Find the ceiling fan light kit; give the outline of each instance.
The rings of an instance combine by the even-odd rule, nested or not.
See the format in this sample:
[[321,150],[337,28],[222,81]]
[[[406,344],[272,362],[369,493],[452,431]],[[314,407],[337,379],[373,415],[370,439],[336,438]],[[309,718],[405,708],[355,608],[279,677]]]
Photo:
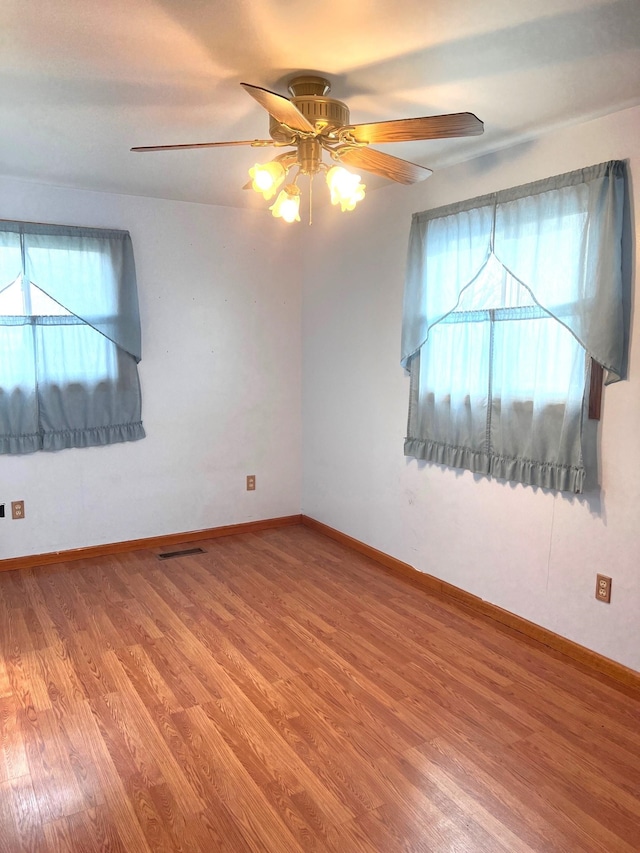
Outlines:
[[[342,211],[351,211],[365,196],[365,186],[360,177],[345,166],[363,170],[403,184],[411,184],[425,179],[432,173],[430,169],[373,149],[370,144],[434,139],[450,137],[480,135],[483,131],[483,124],[472,112],[351,125],[348,105],[327,96],[330,91],[329,81],[320,76],[302,75],[293,78],[289,84],[290,99],[260,87],[242,83],[243,88],[270,114],[269,139],[138,147],[131,151],[151,151],[247,145],[254,147],[284,147],[290,149],[264,164],[256,163],[249,171],[251,181],[244,187],[253,189],[269,202],[283,184],[292,168],[297,169],[292,181],[284,186],[270,210],[274,216],[289,222],[300,221],[299,213],[301,192],[297,182],[301,175],[310,177],[310,210],[313,177],[324,172],[333,205],[340,205]],[[325,151],[335,165],[330,166],[322,160]]]

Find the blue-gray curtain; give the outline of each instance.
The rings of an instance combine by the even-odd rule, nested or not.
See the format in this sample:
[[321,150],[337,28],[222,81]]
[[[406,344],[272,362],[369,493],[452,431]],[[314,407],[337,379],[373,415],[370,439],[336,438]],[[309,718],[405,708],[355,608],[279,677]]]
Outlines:
[[141,396],[137,365],[141,358],[141,339],[135,267],[130,235],[124,231],[83,228],[15,222],[0,222],[0,453],[19,453],[98,445],[144,438],[141,417]]
[[402,363],[411,373],[409,419],[405,455],[520,482],[579,493],[584,487],[583,428],[585,394],[590,356],[607,370],[607,384],[621,379],[624,361],[623,309],[621,260],[624,187],[624,163],[613,161],[497,193],[414,215],[410,234],[403,318]]

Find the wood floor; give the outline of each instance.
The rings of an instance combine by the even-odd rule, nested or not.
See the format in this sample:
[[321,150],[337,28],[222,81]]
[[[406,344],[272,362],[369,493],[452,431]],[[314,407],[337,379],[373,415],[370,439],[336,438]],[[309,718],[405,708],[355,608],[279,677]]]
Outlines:
[[201,542],[207,553],[160,562],[151,550],[0,575],[0,853],[23,851],[183,851],[187,852],[412,851],[443,853],[638,853],[640,849],[640,697],[548,650],[392,576],[367,559],[304,527],[289,528]]

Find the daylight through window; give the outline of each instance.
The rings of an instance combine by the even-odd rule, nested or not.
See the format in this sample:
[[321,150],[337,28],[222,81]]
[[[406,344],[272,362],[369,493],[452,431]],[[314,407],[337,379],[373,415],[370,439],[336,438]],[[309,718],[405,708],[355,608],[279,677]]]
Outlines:
[[97,445],[143,438],[137,365],[140,358],[140,330],[134,265],[129,233],[3,221],[0,225],[0,453],[20,453]]
[[624,180],[623,163],[613,162],[414,216],[410,238],[403,322],[403,363],[411,372],[409,419],[404,454],[446,465],[547,488],[581,492],[585,483],[584,410],[591,358],[606,368],[609,382],[621,379],[623,358],[621,251]]

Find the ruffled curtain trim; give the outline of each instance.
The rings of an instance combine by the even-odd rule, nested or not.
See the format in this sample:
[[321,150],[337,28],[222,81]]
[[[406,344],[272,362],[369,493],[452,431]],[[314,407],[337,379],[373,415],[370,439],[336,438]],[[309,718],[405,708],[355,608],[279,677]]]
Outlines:
[[521,458],[496,455],[434,441],[407,437],[404,444],[404,455],[451,467],[469,470],[473,472],[502,479],[520,482],[524,484],[555,490],[572,492],[578,494],[583,492],[585,476],[585,468],[553,463],[545,463]]
[[131,423],[71,430],[65,430],[18,435],[8,435],[0,436],[0,454],[25,454],[41,450],[54,451],[75,447],[101,446],[111,444],[142,439],[146,435],[141,421]]

